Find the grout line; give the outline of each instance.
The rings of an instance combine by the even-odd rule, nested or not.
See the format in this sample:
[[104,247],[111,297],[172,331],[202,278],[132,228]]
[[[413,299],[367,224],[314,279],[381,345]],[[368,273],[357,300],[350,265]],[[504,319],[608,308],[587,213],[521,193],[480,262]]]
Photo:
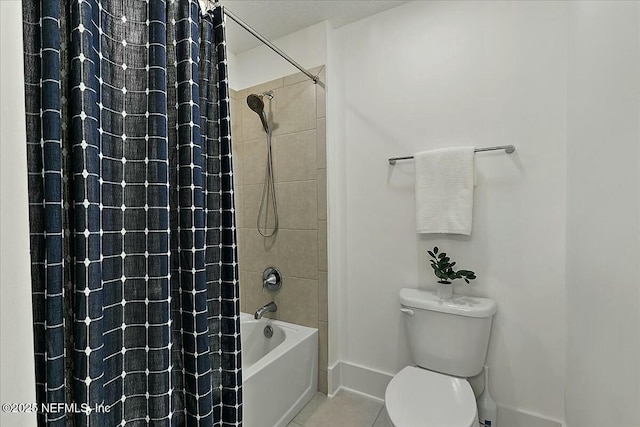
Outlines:
[[383,416],[384,404],[383,405],[378,412],[378,414],[375,419],[371,427],[375,426],[377,423],[380,416]]
[[[273,137],[278,137],[285,136],[308,131],[315,130],[317,129],[317,124],[312,127],[296,130],[292,132],[287,132],[283,133],[277,132],[279,130],[275,129],[273,133]],[[278,124],[278,122],[275,123]]]
[[[289,183],[310,182],[316,182],[317,178],[315,179],[296,180],[286,181],[275,181],[275,184]],[[264,182],[259,182],[261,183],[244,183],[241,185],[246,186],[262,186]],[[318,170],[317,168],[316,171]]]
[[315,127],[314,127],[302,130],[298,130],[291,132],[281,133],[277,135],[274,134],[273,136],[276,137],[280,137],[296,135],[298,134],[311,132],[312,131],[317,130],[317,123]]
[[[291,132],[279,133],[272,133],[272,137],[274,138],[290,136],[302,133],[313,131],[317,131],[317,124],[313,127],[296,130]],[[244,138],[244,134],[242,139],[237,139],[236,142],[239,143],[246,144],[250,143],[254,143],[261,140],[266,140],[267,138],[266,133],[264,136],[258,137],[252,137],[248,139]]]
[[262,143],[262,142],[266,143],[267,138],[266,134],[265,136],[258,138],[254,138],[246,140],[240,140],[236,142],[238,143],[246,144],[255,143]]
[[317,182],[317,178],[313,179],[301,180],[281,181],[276,181],[275,184],[279,184],[298,183],[302,183],[306,182],[309,183],[313,182]]
[[[288,275],[284,275],[285,278],[298,279],[319,281],[319,279],[317,278],[304,277]],[[246,270],[239,270],[247,273],[260,274],[261,276],[262,272]],[[328,320],[323,320],[321,321],[328,324]]]
[[[279,227],[278,231],[316,231],[319,229],[315,228],[285,228]],[[256,228],[254,227],[236,227],[239,229],[253,230]],[[326,222],[326,220],[317,220],[317,222]],[[268,230],[272,230],[272,228],[268,228]],[[326,270],[321,270],[324,271]]]

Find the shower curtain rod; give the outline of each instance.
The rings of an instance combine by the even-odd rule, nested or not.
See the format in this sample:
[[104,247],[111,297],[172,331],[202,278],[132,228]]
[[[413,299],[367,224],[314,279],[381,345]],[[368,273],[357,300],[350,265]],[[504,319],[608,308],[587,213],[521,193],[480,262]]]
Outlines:
[[[511,145],[507,145],[505,146],[498,146],[481,148],[477,148],[473,151],[478,152],[489,151],[500,150],[504,150],[508,155],[516,151],[515,146]],[[394,157],[388,159],[390,165],[395,165],[397,160],[406,160],[413,159],[415,156],[405,156],[403,157]]]
[[[230,18],[264,44],[303,73],[317,85],[318,80],[318,76],[315,76],[290,57],[285,53],[250,26],[230,11],[223,7],[224,14]],[[206,0],[207,5],[211,5],[211,0]],[[220,1],[215,0],[214,5],[218,5]]]

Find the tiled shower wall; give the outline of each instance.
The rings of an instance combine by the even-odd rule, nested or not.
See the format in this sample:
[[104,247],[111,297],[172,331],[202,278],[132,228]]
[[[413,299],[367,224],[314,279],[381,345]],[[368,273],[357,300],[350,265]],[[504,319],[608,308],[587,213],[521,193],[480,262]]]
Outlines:
[[[320,82],[316,85],[300,72],[243,90],[231,92],[232,128],[237,211],[241,300],[241,311],[252,313],[261,306],[274,300],[279,310],[266,316],[319,329],[319,391],[327,392],[327,218],[324,68],[311,70],[314,75],[319,72]],[[266,113],[273,130],[272,151],[279,223],[279,230],[274,237],[263,237],[258,233],[256,225],[265,175],[265,167],[267,156],[267,138],[257,114],[248,108],[245,97],[252,93],[258,94],[270,90],[274,91],[273,99],[264,98]],[[278,293],[262,291],[262,271],[271,266],[278,268],[283,276],[283,286]],[[273,213],[269,204],[267,223],[273,227]]]

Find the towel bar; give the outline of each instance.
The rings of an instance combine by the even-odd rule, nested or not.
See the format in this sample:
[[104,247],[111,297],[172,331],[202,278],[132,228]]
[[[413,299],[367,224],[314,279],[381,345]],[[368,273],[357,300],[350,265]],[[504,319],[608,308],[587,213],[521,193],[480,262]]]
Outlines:
[[[511,154],[516,150],[514,145],[507,145],[505,146],[498,146],[479,148],[477,148],[473,151],[478,152],[489,151],[500,150],[504,150],[507,154]],[[388,160],[390,165],[395,165],[397,160],[406,160],[413,159],[413,156],[406,156],[402,157],[397,157],[389,158]]]

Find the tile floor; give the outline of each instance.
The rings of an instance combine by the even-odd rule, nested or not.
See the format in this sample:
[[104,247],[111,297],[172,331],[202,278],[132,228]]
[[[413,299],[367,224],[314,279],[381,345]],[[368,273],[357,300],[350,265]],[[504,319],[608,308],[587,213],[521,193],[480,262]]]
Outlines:
[[382,403],[348,391],[341,390],[332,399],[319,392],[300,412],[287,427],[390,427],[385,415]]

